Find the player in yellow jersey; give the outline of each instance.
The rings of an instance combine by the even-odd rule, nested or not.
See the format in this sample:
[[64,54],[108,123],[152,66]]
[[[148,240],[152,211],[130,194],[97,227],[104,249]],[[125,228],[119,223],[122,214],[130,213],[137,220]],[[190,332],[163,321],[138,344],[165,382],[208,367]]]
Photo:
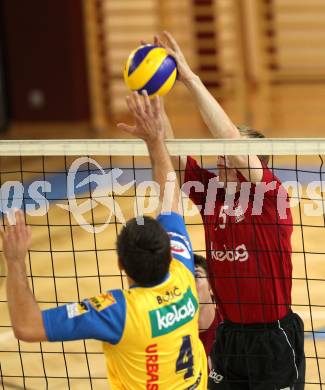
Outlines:
[[[26,274],[25,259],[31,240],[31,233],[25,223],[22,211],[16,212],[16,224],[1,232],[4,253],[8,268],[7,293],[11,321],[16,337],[25,341],[61,341],[83,339],[95,339],[103,341],[109,379],[112,389],[182,390],[207,389],[207,366],[205,353],[198,334],[198,298],[195,286],[193,256],[191,245],[183,220],[177,211],[180,190],[173,167],[164,142],[164,131],[159,98],[151,102],[146,94],[143,99],[136,93],[127,99],[129,108],[135,119],[135,126],[120,123],[120,127],[145,141],[149,151],[155,180],[160,186],[161,212],[157,220],[145,216],[141,225],[134,219],[129,220],[117,238],[117,250],[120,268],[128,275],[130,289],[111,290],[78,303],[73,303],[41,312],[28,285]],[[169,173],[169,187],[166,191],[166,178]],[[170,184],[175,184],[172,191]]]

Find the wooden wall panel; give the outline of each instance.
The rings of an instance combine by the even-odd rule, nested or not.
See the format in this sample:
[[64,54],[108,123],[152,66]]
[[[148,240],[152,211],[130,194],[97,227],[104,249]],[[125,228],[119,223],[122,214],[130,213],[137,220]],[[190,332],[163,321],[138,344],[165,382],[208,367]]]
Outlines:
[[7,84],[10,100],[10,115],[12,120],[21,121],[80,121],[89,119],[85,45],[84,46],[84,26],[81,0],[59,0],[47,2],[40,0],[33,0],[26,2],[15,0],[5,0],[0,3],[3,14],[4,25],[2,27],[4,31],[6,66],[7,64]]
[[[140,45],[140,41],[152,42],[153,36],[164,30],[171,30],[183,49],[191,65],[196,68],[196,59],[193,41],[191,6],[191,0],[178,0],[177,2],[169,0],[126,0],[119,2],[112,0],[104,0],[95,3],[90,0],[86,0],[86,15],[85,22],[88,26],[88,30],[92,38],[88,37],[89,65],[89,75],[93,99],[93,126],[98,129],[105,127],[105,122],[112,121],[117,116],[126,112],[125,97],[128,92],[123,80],[123,68],[129,54],[133,49]],[[178,103],[184,96],[184,89],[178,87],[166,104],[171,106],[172,111],[177,109]]]
[[270,38],[269,46],[267,48],[271,56],[271,61],[270,65],[273,79],[290,79],[295,78],[299,80],[322,77],[325,78],[325,4],[324,0],[309,0],[308,2],[301,0],[274,0],[267,5],[268,9],[265,15],[269,23],[269,29],[267,32]]
[[[177,39],[194,71],[198,73],[211,92],[226,109],[228,113],[236,123],[244,123],[263,130],[269,135],[273,127],[294,130],[295,126],[308,123],[307,113],[302,112],[295,116],[294,108],[298,101],[291,93],[300,89],[311,99],[319,99],[319,92],[315,93],[315,82],[325,83],[325,0],[244,0],[122,0],[84,0],[88,4],[95,4],[92,38],[88,36],[92,54],[89,68],[94,122],[99,128],[116,121],[116,118],[127,113],[124,99],[127,91],[122,78],[123,66],[130,51],[138,45],[141,39],[151,41],[153,35],[165,29],[171,31]],[[194,112],[196,108],[185,88],[178,83],[165,100],[172,118],[177,115],[186,117],[187,112]],[[315,115],[315,109],[311,111],[313,125],[321,128],[324,124],[319,115]],[[89,17],[85,21],[89,25]],[[182,134],[187,132],[182,128]]]

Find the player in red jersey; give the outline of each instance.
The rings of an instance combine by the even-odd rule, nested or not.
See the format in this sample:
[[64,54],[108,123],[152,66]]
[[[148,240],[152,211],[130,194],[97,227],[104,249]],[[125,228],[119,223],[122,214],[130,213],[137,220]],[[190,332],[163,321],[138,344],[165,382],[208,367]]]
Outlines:
[[[287,195],[278,179],[267,166],[268,156],[239,156],[218,157],[218,175],[200,167],[195,160],[189,157],[183,163],[185,168],[185,181],[196,181],[199,185],[190,189],[189,194],[193,202],[199,207],[204,224],[210,282],[224,321],[218,328],[216,339],[211,355],[213,369],[210,373],[209,389],[252,389],[256,390],[303,389],[305,376],[304,337],[303,323],[299,316],[291,312],[292,265],[291,252],[292,217],[289,209],[278,210],[278,200],[287,201]],[[244,138],[262,138],[263,135],[254,130],[237,128],[189,66],[181,50],[172,35],[164,32],[165,44],[156,36],[156,43],[163,45],[176,60],[178,68],[178,78],[187,88],[196,102],[204,121],[215,138],[235,139]]]

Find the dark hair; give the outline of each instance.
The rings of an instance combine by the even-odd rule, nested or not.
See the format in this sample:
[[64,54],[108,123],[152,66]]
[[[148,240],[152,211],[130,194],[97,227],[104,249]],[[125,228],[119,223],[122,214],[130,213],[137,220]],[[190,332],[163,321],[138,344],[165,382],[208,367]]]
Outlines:
[[194,265],[200,267],[205,271],[206,275],[208,275],[207,264],[206,259],[202,256],[194,253],[193,255],[194,259]]
[[[258,139],[265,138],[265,137],[262,133],[256,130],[246,126],[240,125],[242,126],[237,126],[238,129],[241,135],[241,136],[245,136],[247,138],[260,138]],[[266,155],[258,155],[258,157],[262,163],[263,162],[266,166],[268,164],[270,156]]]
[[[204,271],[206,275],[206,279],[208,280],[210,286],[210,284],[208,276],[207,263],[206,259],[202,256],[194,253],[193,255],[194,259],[194,263],[195,267],[201,267]],[[213,293],[211,293],[211,297],[213,302],[216,303],[216,301]]]
[[139,224],[136,218],[130,219],[123,228],[117,239],[117,251],[119,261],[126,274],[136,282],[140,286],[149,286],[161,283],[168,272],[171,259],[170,242],[168,235],[158,221],[150,217],[144,216],[144,224]]

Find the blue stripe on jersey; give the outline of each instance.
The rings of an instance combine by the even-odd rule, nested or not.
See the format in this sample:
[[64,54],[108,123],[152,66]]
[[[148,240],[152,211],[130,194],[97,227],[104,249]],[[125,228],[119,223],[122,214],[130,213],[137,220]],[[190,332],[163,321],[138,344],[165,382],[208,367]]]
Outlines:
[[187,230],[182,216],[176,213],[172,212],[171,214],[160,214],[157,218],[158,222],[161,224],[168,234],[170,238],[171,242],[171,247],[172,257],[183,263],[194,275],[194,264],[193,253],[191,244]]
[[159,46],[153,45],[147,45],[137,50],[132,59],[130,66],[129,65],[128,76],[129,76],[135,71],[145,58],[150,51]]
[[164,60],[158,69],[149,81],[143,86],[139,92],[140,93],[145,90],[147,91],[148,95],[151,95],[158,91],[164,84],[168,79],[172,73],[175,69],[175,62],[173,58],[169,56],[164,59]]
[[83,313],[78,313],[77,307],[72,305],[78,305],[78,303],[58,307],[42,311],[43,322],[47,337],[49,341],[65,341],[87,339],[95,339],[113,344],[117,344],[122,337],[125,325],[126,315],[126,302],[122,290],[112,290],[108,292],[113,295],[116,302],[101,310],[96,310],[87,299],[82,302],[84,309]]

